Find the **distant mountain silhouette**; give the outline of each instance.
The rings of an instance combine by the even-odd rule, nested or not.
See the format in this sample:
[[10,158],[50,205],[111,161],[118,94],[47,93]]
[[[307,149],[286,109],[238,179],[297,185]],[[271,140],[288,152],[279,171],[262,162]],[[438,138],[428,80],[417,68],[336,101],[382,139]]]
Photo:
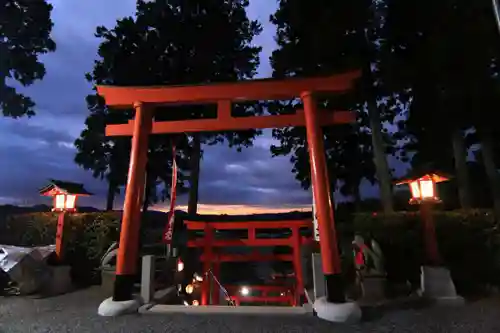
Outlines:
[[[182,226],[184,220],[199,221],[218,222],[243,221],[266,221],[291,220],[310,219],[312,216],[312,212],[302,212],[296,211],[285,213],[253,214],[254,215],[229,215],[225,214],[219,215],[189,215],[184,211],[176,210],[176,229]],[[39,205],[29,206],[0,205],[0,223],[4,221],[8,216],[21,214],[38,213],[50,212],[53,207],[43,204]],[[167,212],[150,210],[146,214],[142,225],[147,228],[164,228],[167,222]],[[78,207],[78,212],[83,213],[99,212],[99,209],[92,207]],[[122,210],[116,210],[115,213],[122,215]]]
[[[191,221],[225,222],[252,221],[268,221],[289,220],[312,219],[312,212],[304,212],[296,211],[285,213],[254,214],[248,215],[229,215],[225,214],[217,215],[200,214],[194,215],[190,215],[184,211],[176,209],[175,214],[176,225],[182,225],[182,221],[188,220]],[[151,210],[148,210],[146,214],[143,226],[150,228],[164,228],[167,222],[167,212]],[[114,211],[120,214],[122,214],[122,211]]]
[[[51,206],[40,204],[41,205],[27,206],[4,205],[0,205],[0,217],[19,214],[36,213],[46,212],[50,212],[52,208]],[[83,213],[92,212],[99,212],[100,210],[96,208],[92,207],[77,207],[78,211]]]
[[284,213],[266,213],[262,214],[240,215],[229,215],[225,214],[217,215],[206,215],[200,214],[194,215],[190,215],[183,211],[176,211],[176,216],[185,220],[200,221],[207,221],[214,222],[218,221],[222,222],[227,221],[268,221],[287,220],[291,220],[308,219],[312,218],[312,211],[307,212],[295,211]]

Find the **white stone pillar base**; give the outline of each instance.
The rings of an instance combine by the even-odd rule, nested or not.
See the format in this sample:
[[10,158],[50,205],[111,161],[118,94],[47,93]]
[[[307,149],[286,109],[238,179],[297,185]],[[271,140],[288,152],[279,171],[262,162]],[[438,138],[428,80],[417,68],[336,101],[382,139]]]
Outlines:
[[139,308],[142,304],[141,300],[136,298],[136,299],[124,301],[113,301],[112,296],[101,303],[98,309],[98,315],[103,316],[116,316],[133,313],[137,313]]
[[338,303],[331,303],[326,300],[326,297],[319,297],[314,303],[313,307],[318,317],[325,320],[332,322],[353,323],[361,321],[362,312],[358,304],[354,302]]

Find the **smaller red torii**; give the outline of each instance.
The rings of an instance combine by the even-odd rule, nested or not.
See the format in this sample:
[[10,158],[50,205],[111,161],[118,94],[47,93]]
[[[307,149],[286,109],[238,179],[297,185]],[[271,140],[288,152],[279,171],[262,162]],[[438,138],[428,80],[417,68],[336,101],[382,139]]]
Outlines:
[[[313,237],[303,237],[300,232],[303,228],[312,229],[312,220],[308,219],[300,220],[262,221],[228,222],[184,221],[189,231],[204,231],[204,237],[187,241],[187,246],[194,248],[203,248],[203,253],[200,258],[203,263],[204,272],[211,270],[216,279],[220,281],[220,266],[221,262],[278,261],[292,261],[294,268],[294,273],[296,279],[294,288],[290,290],[285,286],[251,286],[251,288],[261,292],[262,296],[231,296],[236,303],[245,302],[282,302],[297,306],[301,306],[301,299],[304,294],[304,282],[300,251],[301,246],[314,243]],[[288,246],[292,248],[292,254],[269,254],[265,255],[255,252],[248,254],[226,254],[218,253],[217,248],[236,246],[262,247],[283,246]],[[213,294],[209,297],[212,280],[211,276],[207,275],[203,282],[201,300],[201,305],[219,304],[219,294],[216,288],[211,289]],[[247,238],[228,240],[215,240],[215,230],[248,230]],[[291,235],[286,238],[258,238],[256,231],[260,229],[270,230],[287,229],[291,230]],[[271,296],[267,293],[271,291],[279,291],[283,294],[279,296]],[[229,286],[227,290],[235,290]]]

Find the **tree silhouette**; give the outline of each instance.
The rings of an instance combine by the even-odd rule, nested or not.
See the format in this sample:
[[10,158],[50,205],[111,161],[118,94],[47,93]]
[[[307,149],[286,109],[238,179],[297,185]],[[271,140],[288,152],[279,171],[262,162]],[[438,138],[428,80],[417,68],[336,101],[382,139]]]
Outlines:
[[[225,81],[235,81],[253,77],[256,73],[260,48],[251,45],[252,38],[262,30],[257,22],[248,20],[245,9],[249,1],[240,0],[228,1],[219,0],[214,2],[196,1],[138,1],[135,18],[129,17],[119,20],[113,30],[98,26],[96,36],[104,40],[99,47],[100,60],[96,61],[93,72],[86,76],[94,84],[102,84],[132,86],[195,84]],[[164,183],[164,188],[169,189],[171,170],[171,150],[173,141],[177,145],[179,168],[184,171],[179,181],[183,185],[189,168],[194,201],[197,202],[197,185],[199,174],[199,161],[201,157],[201,143],[214,144],[227,140],[230,147],[250,146],[254,137],[259,131],[251,130],[242,132],[210,133],[189,137],[185,135],[151,135],[147,171],[146,202],[165,198],[167,193],[156,193],[158,183]],[[117,170],[118,176],[108,176],[122,184],[127,174],[120,166],[113,169],[113,161],[127,159],[128,147],[116,138],[105,138],[103,129],[99,124],[87,121],[87,126],[77,144],[81,156],[77,161],[89,160],[86,164],[97,176],[112,175]],[[155,120],[175,120],[215,117],[216,105],[191,105],[187,106],[168,106],[156,108]],[[89,105],[90,113],[101,112],[106,123],[130,120],[131,113],[122,111],[112,112],[102,105],[95,103]],[[235,104],[232,111],[237,116],[253,115],[262,111],[257,103]],[[92,157],[83,147],[99,146]],[[112,115],[121,112],[120,116]]]
[[[352,126],[336,126],[325,130],[325,147],[333,190],[340,180],[342,194],[351,194],[359,201],[359,186],[362,179],[366,178],[373,182],[378,178],[384,210],[388,212],[392,211],[391,177],[386,158],[386,150],[392,146],[381,123],[387,120],[391,121],[393,113],[390,105],[378,105],[382,93],[378,87],[382,84],[377,69],[376,44],[378,37],[377,7],[372,5],[370,1],[359,0],[353,1],[312,1],[280,1],[278,11],[271,17],[271,21],[276,25],[278,49],[273,52],[271,59],[275,77],[328,75],[353,69],[364,69],[364,74],[360,86],[353,98],[330,98],[319,102],[319,106],[330,109],[341,108],[355,110],[358,114],[358,123]],[[273,155],[292,155],[291,159],[296,177],[306,189],[309,185],[309,171],[304,129],[296,128],[274,130],[273,135],[280,141],[280,145],[272,148]],[[280,113],[293,112],[299,105],[294,101],[290,103],[281,103],[273,106],[273,112]],[[384,95],[386,103],[391,99]]]
[[480,0],[473,3],[466,1],[442,1],[438,3],[429,1],[407,2],[388,0],[385,30],[386,38],[383,43],[384,56],[390,57],[384,63],[392,78],[392,89],[400,92],[407,91],[412,99],[399,130],[401,136],[405,136],[409,142],[404,148],[407,154],[412,154],[412,165],[416,167],[431,162],[441,169],[455,169],[457,178],[459,197],[463,209],[472,207],[471,186],[466,159],[467,155],[465,133],[475,129],[476,134],[475,143],[480,141],[488,153],[483,155],[493,189],[493,196],[497,198],[496,209],[500,213],[500,194],[499,179],[497,174],[489,145],[491,141],[492,117],[491,105],[498,103],[498,95],[497,64],[500,50],[493,41],[498,37],[489,1]]
[[116,138],[110,139],[105,137],[105,127],[112,117],[127,119],[128,114],[113,113],[109,114],[104,105],[104,101],[96,95],[89,95],[87,98],[87,104],[91,113],[87,118],[85,123],[86,127],[82,132],[80,136],[75,142],[77,153],[75,157],[75,162],[86,170],[92,170],[94,178],[106,179],[108,183],[108,190],[106,204],[106,210],[113,210],[115,195],[119,193],[119,187],[125,185],[130,151],[131,147],[131,142],[129,138]]
[[0,108],[5,116],[15,118],[25,116],[33,116],[35,112],[34,108],[35,104],[29,97],[19,93],[15,87],[11,85],[13,80],[23,86],[28,86],[43,78],[45,74],[45,66],[38,60],[39,55],[54,51],[56,46],[50,35],[53,24],[50,17],[52,6],[44,0],[3,0],[0,4]]

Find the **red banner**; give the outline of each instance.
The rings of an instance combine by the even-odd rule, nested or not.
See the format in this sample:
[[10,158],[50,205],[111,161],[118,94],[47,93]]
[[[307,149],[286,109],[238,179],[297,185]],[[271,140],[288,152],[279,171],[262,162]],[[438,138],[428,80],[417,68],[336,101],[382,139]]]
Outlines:
[[177,166],[175,158],[176,156],[176,150],[174,145],[173,147],[173,156],[172,171],[171,190],[170,194],[171,198],[169,211],[167,215],[167,223],[164,234],[164,242],[171,245],[174,226],[175,214],[176,191],[177,183]]

